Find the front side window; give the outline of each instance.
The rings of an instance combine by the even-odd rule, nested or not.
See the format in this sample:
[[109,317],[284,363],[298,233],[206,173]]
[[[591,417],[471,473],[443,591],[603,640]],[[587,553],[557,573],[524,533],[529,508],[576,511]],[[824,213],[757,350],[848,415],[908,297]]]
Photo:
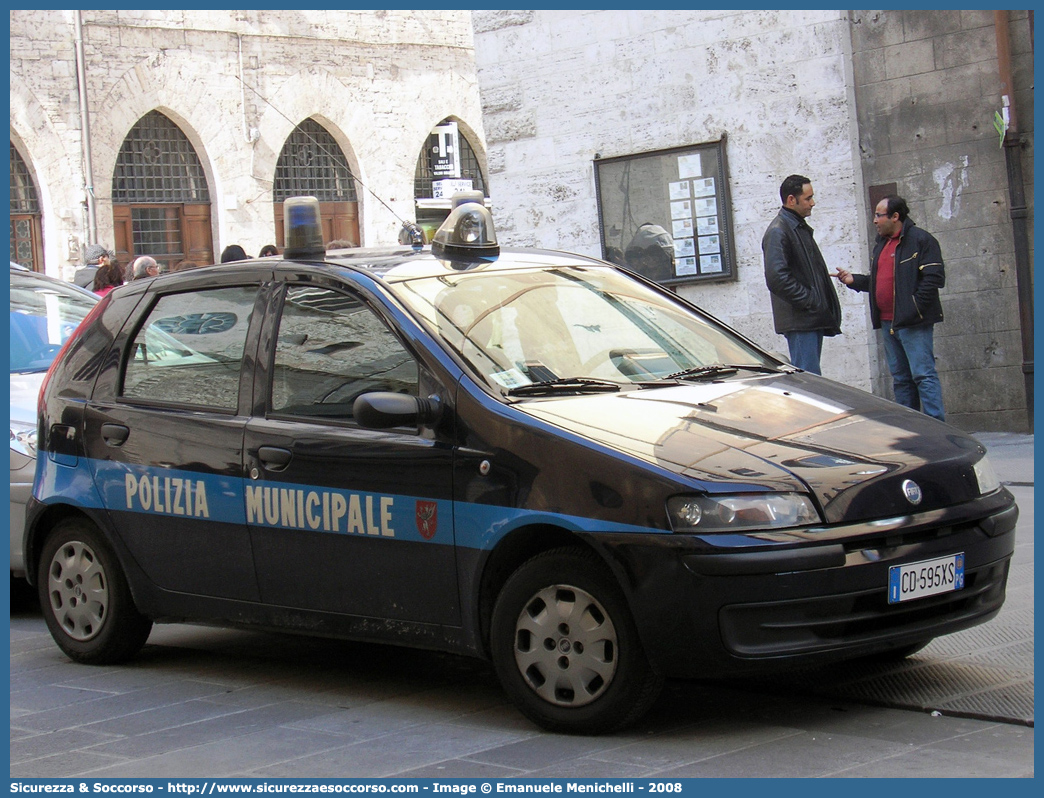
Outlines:
[[354,400],[362,393],[385,391],[418,395],[418,367],[416,361],[382,320],[357,297],[334,290],[309,286],[291,286],[288,290],[279,326],[274,362],[270,406],[272,414],[340,420],[352,420]]
[[396,291],[418,316],[492,386],[510,390],[542,381],[580,377],[617,382],[622,385],[660,379],[680,371],[717,364],[771,365],[764,356],[725,329],[622,274],[605,267],[562,267],[465,273],[406,280],[396,285]]
[[125,370],[122,396],[130,399],[167,402],[235,411],[238,407],[240,375],[247,332],[257,292],[257,286],[218,288],[161,296],[134,338]]

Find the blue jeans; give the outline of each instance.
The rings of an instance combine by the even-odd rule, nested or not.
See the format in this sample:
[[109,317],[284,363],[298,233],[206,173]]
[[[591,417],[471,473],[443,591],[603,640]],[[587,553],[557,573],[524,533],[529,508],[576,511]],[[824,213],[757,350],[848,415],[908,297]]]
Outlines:
[[791,363],[796,367],[821,376],[820,360],[824,335],[819,331],[791,331],[784,334],[788,344]]
[[940,379],[936,370],[933,346],[933,324],[893,329],[890,322],[883,322],[881,332],[889,369],[892,375],[895,398],[898,403],[941,420],[945,420]]

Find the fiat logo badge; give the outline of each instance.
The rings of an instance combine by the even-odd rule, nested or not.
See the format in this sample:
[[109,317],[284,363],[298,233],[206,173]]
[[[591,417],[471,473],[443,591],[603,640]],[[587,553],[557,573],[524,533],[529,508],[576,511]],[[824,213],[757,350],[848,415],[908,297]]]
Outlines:
[[902,484],[902,491],[908,501],[914,505],[919,505],[923,497],[922,489],[914,481],[907,479]]

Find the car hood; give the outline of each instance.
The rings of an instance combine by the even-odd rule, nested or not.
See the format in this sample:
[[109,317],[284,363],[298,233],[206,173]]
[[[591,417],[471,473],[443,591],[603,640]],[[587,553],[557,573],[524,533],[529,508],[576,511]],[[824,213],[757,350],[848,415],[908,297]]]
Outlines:
[[32,372],[30,373],[12,373],[10,377],[10,420],[32,425],[37,423],[37,408],[39,391],[47,372]]
[[[950,506],[979,497],[979,490],[972,466],[986,451],[976,440],[951,426],[878,397],[805,372],[773,375],[627,391],[623,393],[549,398],[518,404],[522,412],[585,438],[699,482],[709,491],[811,491],[817,498],[828,523],[865,521]],[[922,497],[916,505],[911,501],[903,483],[914,480]]]

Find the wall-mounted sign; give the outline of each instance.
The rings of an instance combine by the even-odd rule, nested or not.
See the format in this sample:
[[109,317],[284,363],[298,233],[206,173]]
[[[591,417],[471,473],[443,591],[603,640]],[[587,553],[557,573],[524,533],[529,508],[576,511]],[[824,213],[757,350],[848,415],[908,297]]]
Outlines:
[[663,284],[681,284],[712,280],[736,279],[724,136],[721,141],[641,154],[594,160],[600,228],[604,258],[628,267]]
[[465,191],[473,191],[473,180],[469,179],[457,179],[446,178],[432,180],[432,198],[437,199],[451,199],[455,193]]
[[435,127],[429,137],[428,148],[433,178],[461,178],[461,165],[458,126],[456,122],[446,122]]

